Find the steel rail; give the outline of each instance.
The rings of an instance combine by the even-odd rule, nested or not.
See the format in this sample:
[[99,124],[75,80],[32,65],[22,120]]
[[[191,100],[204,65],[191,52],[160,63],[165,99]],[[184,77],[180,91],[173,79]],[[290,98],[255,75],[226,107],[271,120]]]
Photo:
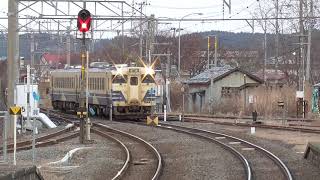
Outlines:
[[[41,142],[37,142],[37,144],[35,145],[38,149],[38,147],[43,147],[53,145],[58,143],[61,142],[77,137],[79,134],[79,132],[74,132],[76,133],[72,133],[62,137],[50,140],[51,139],[46,139],[45,141]],[[31,149],[32,148],[32,144],[21,144],[17,146],[17,151],[26,150]],[[8,148],[7,152],[13,152],[13,148]],[[50,138],[52,138],[51,136]]]
[[[314,129],[316,128],[307,128],[313,126],[309,126],[303,125],[299,127],[298,123],[295,127],[293,126],[274,125],[262,124],[241,123],[219,121],[213,120],[216,119],[238,119],[249,120],[252,118],[248,117],[241,118],[233,116],[225,116],[227,117],[221,116],[200,115],[196,114],[188,114],[184,115],[184,120],[190,122],[190,121],[199,122],[213,123],[222,125],[233,126],[251,127],[255,127],[267,129],[284,130],[298,132],[296,131],[307,133],[313,133],[320,134],[320,128]],[[170,118],[175,118],[180,114],[171,114],[167,116]],[[287,121],[300,121],[298,120],[290,119]],[[161,117],[164,115],[161,113],[157,114]],[[306,121],[311,121],[309,120],[303,120]]]
[[[74,126],[70,126],[70,127],[54,132],[49,134],[38,137],[36,139],[37,142],[45,141],[52,138],[59,136],[70,131],[75,128]],[[32,140],[27,140],[23,141],[17,142],[17,147],[27,146],[32,144]],[[7,145],[8,151],[10,151],[10,148],[13,148],[13,143]],[[3,153],[1,149],[0,151],[0,154]],[[2,148],[1,146],[0,148]]]
[[[126,154],[126,159],[122,167],[112,179],[112,180],[116,180],[121,178],[125,173],[127,169],[129,166],[129,162],[131,161],[131,157],[130,152],[125,144],[116,138],[112,137],[112,136],[100,131],[94,127],[91,128],[92,133],[94,133],[103,137],[110,139],[122,147],[122,148]],[[69,115],[55,112],[51,112],[50,116],[52,116],[60,119],[68,123],[71,123],[75,125],[79,125],[71,120],[69,119],[76,119],[73,115]],[[45,110],[44,108],[43,110]],[[70,117],[67,117],[68,116]]]
[[152,180],[157,180],[159,178],[162,168],[162,158],[160,154],[157,149],[148,142],[143,139],[139,137],[123,131],[115,129],[103,124],[99,123],[93,123],[93,126],[99,127],[116,133],[119,134],[123,135],[131,139],[133,139],[142,142],[145,146],[151,150],[156,157],[158,161],[157,166],[157,168],[152,178]]
[[116,138],[103,132],[96,129],[97,128],[92,128],[91,130],[92,132],[101,136],[105,138],[106,138],[110,139],[116,143],[120,146],[121,146],[124,151],[126,155],[126,159],[122,167],[118,172],[112,179],[112,180],[116,180],[121,178],[125,173],[128,167],[129,167],[129,163],[131,160],[130,156],[131,158],[130,152],[125,144]]
[[185,127],[181,126],[164,123],[161,123],[161,125],[163,125],[178,128],[189,130],[196,131],[209,134],[226,137],[231,139],[236,140],[248,145],[257,149],[268,156],[271,159],[279,166],[285,176],[288,180],[293,180],[292,174],[291,173],[289,169],[283,162],[281,159],[269,151],[261,147],[250,142],[236,137],[221,133],[205,130],[201,129]]
[[[234,125],[238,126],[249,127],[255,127],[267,129],[284,130],[288,131],[292,131],[296,132],[298,131],[306,133],[313,133],[320,134],[320,129],[316,129],[306,128],[306,126],[298,127],[294,127],[288,126],[290,127],[284,126],[271,125],[261,124],[256,124],[242,123],[226,122],[210,120],[215,118],[205,117],[201,117],[197,116],[193,117],[191,116],[187,116],[189,117],[185,117],[185,120],[191,121],[206,122],[211,122],[216,124],[225,125],[230,125],[234,126]],[[196,119],[198,118],[205,118],[203,119]]]
[[234,148],[217,140],[210,137],[187,131],[175,128],[173,128],[169,125],[167,126],[163,126],[163,124],[160,124],[162,125],[157,127],[165,129],[173,130],[177,132],[180,132],[194,136],[197,136],[203,139],[209,140],[210,141],[214,141],[212,142],[216,143],[236,156],[241,161],[243,165],[247,176],[247,180],[251,180],[253,179],[252,176],[253,176],[252,171],[251,165],[250,165],[248,160],[238,151]]

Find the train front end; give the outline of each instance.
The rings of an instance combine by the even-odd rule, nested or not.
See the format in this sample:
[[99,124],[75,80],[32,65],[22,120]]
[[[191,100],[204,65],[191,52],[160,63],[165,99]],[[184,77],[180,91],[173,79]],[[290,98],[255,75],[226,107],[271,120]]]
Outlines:
[[154,80],[155,72],[152,67],[130,67],[123,65],[116,65],[116,70],[113,71],[112,75],[112,95],[114,115],[120,117],[120,116],[134,118],[143,118],[151,114],[152,110],[155,105],[155,98],[156,100],[155,91],[156,85]]

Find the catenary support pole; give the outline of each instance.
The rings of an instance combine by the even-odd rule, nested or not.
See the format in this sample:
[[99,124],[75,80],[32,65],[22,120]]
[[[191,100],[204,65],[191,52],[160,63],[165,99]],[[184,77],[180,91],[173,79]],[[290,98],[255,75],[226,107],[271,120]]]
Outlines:
[[[18,23],[18,4],[17,0],[9,0],[8,3],[8,37],[7,58],[8,66],[7,70],[8,84],[7,106],[10,107],[14,105],[15,104],[14,100],[15,96],[14,90],[19,78],[19,62],[20,58],[19,55],[19,44]],[[8,138],[12,138],[14,129],[13,126],[13,120],[10,120],[8,124]]]

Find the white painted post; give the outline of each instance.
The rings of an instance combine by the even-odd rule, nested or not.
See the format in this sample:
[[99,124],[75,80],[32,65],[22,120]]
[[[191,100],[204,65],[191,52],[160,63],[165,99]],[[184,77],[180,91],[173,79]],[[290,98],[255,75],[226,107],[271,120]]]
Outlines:
[[166,122],[167,118],[167,112],[166,114],[167,109],[166,111],[166,105],[164,105],[164,122]]
[[251,134],[255,134],[255,127],[251,127]]
[[16,126],[18,115],[13,115],[14,124],[13,125],[13,131],[14,145],[13,160],[13,165],[16,165]]

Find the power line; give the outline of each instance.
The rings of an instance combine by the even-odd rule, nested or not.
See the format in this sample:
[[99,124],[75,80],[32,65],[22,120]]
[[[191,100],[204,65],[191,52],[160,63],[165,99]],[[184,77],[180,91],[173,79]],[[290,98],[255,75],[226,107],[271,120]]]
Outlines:
[[208,9],[215,8],[219,5],[206,6],[202,7],[171,7],[167,6],[155,5],[150,5],[151,7],[165,9],[171,9],[178,10],[176,9],[180,10],[178,9],[182,10],[191,9],[189,10],[204,9]]
[[238,12],[228,17],[231,18],[235,16],[238,15],[244,11],[247,10],[257,2],[260,2],[258,1],[254,1],[254,2],[242,9]]

